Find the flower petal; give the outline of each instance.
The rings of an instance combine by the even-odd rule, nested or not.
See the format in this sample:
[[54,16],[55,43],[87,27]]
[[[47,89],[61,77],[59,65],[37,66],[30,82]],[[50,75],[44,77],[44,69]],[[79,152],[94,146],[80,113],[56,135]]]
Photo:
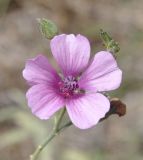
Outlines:
[[32,86],[28,91],[26,95],[26,96],[28,100],[28,104],[32,111],[32,113],[41,119],[47,119],[51,117],[54,113],[64,106],[64,100],[56,94],[56,93],[53,87],[43,84],[39,84]]
[[49,63],[47,58],[45,56],[41,55],[37,56],[36,58],[28,60],[26,64],[25,69],[23,71],[23,77],[27,80],[30,85],[32,85],[40,83],[44,83],[53,82],[54,80],[59,78],[56,72]]
[[108,110],[109,110],[110,106],[110,102],[109,101],[106,97],[99,93],[95,93],[97,94],[86,94],[86,95],[76,99],[69,101],[66,107],[67,107],[67,111],[70,117],[70,118],[74,125],[81,129],[86,129],[91,127],[97,124],[101,118],[103,118]]
[[51,47],[52,53],[62,70],[63,74],[67,76],[67,75],[71,75],[75,76],[79,74],[87,65],[90,57],[90,46],[89,42],[87,38],[81,35],[74,36],[73,34],[67,35],[63,34],[61,35],[55,36],[51,41]]
[[79,83],[80,87],[86,89],[84,90],[103,91],[108,91],[116,89],[119,87],[122,79],[122,71],[118,68],[117,63],[112,54],[106,51],[101,51],[96,54],[92,62],[85,72],[84,72],[79,81]]

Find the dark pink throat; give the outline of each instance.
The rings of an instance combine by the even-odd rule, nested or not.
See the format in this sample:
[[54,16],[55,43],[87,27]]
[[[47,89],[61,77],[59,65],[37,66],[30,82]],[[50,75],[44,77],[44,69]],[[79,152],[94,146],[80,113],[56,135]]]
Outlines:
[[76,78],[72,76],[69,76],[63,79],[63,80],[58,83],[59,87],[60,94],[65,98],[70,98],[74,96],[74,95],[78,95],[79,93],[79,87],[78,82]]

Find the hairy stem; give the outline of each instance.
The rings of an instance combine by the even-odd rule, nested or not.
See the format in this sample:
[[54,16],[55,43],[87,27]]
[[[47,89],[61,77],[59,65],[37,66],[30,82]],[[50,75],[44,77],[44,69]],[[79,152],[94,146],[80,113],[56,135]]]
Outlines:
[[37,158],[38,158],[40,153],[48,144],[56,135],[59,135],[57,134],[65,128],[73,124],[70,122],[67,123],[60,127],[60,123],[61,123],[63,117],[66,110],[65,108],[64,108],[59,115],[58,119],[57,120],[54,128],[50,136],[40,145],[39,145],[32,155],[30,155],[30,160],[37,160]]

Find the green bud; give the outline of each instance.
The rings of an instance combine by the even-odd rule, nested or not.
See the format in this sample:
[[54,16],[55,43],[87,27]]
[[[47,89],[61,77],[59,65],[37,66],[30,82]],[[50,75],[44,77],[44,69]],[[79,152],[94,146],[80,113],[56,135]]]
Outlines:
[[119,52],[120,48],[119,49],[119,44],[112,39],[113,40],[109,41],[107,48],[107,50],[113,53],[115,53]]
[[100,31],[100,35],[105,45],[113,39],[109,36],[110,35],[106,33],[108,32],[104,32],[101,28]]
[[39,25],[40,30],[43,35],[48,39],[52,39],[54,36],[58,34],[58,29],[56,25],[51,21],[44,18],[40,19],[38,19]]
[[107,50],[108,51],[114,54],[115,57],[116,55],[116,53],[119,52],[120,48],[119,49],[119,44],[106,32],[101,29],[100,31],[100,35],[103,42]]

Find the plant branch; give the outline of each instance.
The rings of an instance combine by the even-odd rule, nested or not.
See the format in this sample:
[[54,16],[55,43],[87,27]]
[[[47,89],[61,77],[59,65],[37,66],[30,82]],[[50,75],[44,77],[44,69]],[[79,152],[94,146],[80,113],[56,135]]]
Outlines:
[[71,125],[73,123],[69,123],[69,122],[64,125],[60,127],[61,122],[63,117],[66,110],[65,107],[60,113],[55,125],[55,126],[52,133],[51,134],[42,144],[38,146],[34,153],[31,155],[30,156],[30,160],[37,160],[37,158],[38,158],[40,153],[47,145],[56,135],[58,135],[59,132],[65,128]]

